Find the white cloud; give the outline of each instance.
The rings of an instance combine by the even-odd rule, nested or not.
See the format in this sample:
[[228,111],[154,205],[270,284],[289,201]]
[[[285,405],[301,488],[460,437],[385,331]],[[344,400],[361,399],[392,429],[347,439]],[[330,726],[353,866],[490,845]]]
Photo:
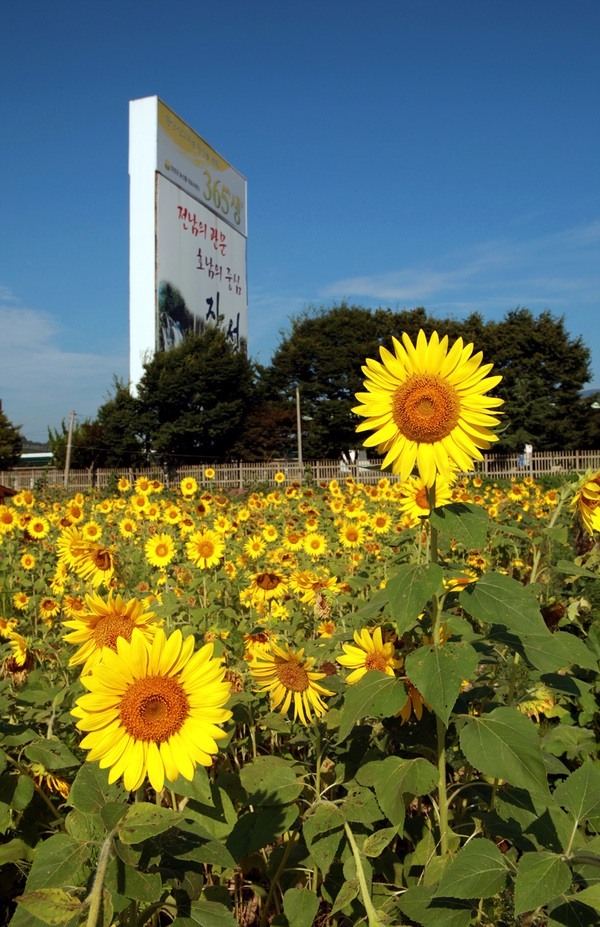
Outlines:
[[423,263],[376,275],[363,275],[334,281],[321,291],[321,296],[328,298],[356,298],[425,306],[432,309],[439,305],[450,311],[494,311],[524,304],[531,307],[568,305],[574,300],[587,304],[598,303],[600,276],[597,256],[600,239],[600,220],[587,225],[523,241],[508,239],[496,240],[439,256],[434,263]]
[[93,417],[112,383],[113,373],[127,376],[128,360],[126,355],[108,356],[64,350],[59,343],[59,335],[64,341],[64,333],[56,319],[48,314],[19,306],[19,301],[6,287],[0,287],[0,343],[2,347],[2,363],[0,367],[0,395],[5,413],[13,423],[22,425],[22,433],[31,440],[47,440],[47,426],[56,427],[74,408],[80,418]]

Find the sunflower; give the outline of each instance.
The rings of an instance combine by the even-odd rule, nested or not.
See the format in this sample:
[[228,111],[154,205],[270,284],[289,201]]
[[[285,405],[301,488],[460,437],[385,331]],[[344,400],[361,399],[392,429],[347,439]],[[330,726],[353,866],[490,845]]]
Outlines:
[[366,628],[354,632],[354,639],[357,646],[343,643],[344,655],[336,658],[340,665],[353,670],[346,679],[347,684],[353,684],[363,677],[368,671],[378,670],[391,676],[395,675],[394,670],[402,665],[402,660],[394,658],[394,641],[384,643],[381,628],[377,627],[372,633]]
[[29,598],[26,593],[21,591],[17,593],[13,596],[13,603],[14,607],[20,611],[26,610],[29,602]]
[[121,476],[117,483],[117,490],[123,493],[129,491],[131,487],[130,481],[125,476]]
[[244,543],[244,552],[253,559],[258,559],[264,552],[266,548],[266,543],[262,537],[258,534],[254,534]]
[[153,482],[145,476],[141,476],[136,479],[135,484],[135,490],[136,492],[144,495],[148,495],[153,492]]
[[113,575],[114,569],[114,558],[110,549],[93,542],[87,542],[86,546],[79,548],[74,560],[73,569],[83,579],[90,582],[96,587],[102,584],[108,585]]
[[489,410],[502,404],[503,400],[483,395],[500,383],[501,376],[487,377],[493,365],[481,366],[482,354],[472,355],[473,345],[463,346],[462,338],[458,339],[449,351],[447,335],[440,341],[437,331],[433,333],[428,344],[425,333],[420,330],[415,347],[406,332],[402,337],[403,345],[393,337],[395,355],[380,347],[382,363],[369,359],[363,370],[367,378],[364,382],[367,392],[355,395],[361,404],[352,411],[367,418],[356,427],[358,431],[375,431],[363,443],[368,447],[377,446],[380,453],[385,454],[382,467],[392,464],[392,471],[406,481],[416,463],[422,479],[427,486],[433,485],[438,471],[450,482],[453,466],[465,472],[473,468],[473,459],[482,459],[481,449],[487,449],[498,437],[489,429],[500,422]]
[[81,527],[83,535],[87,540],[98,541],[102,535],[102,528],[95,520],[91,520]]
[[267,542],[273,542],[278,539],[279,535],[277,529],[274,525],[270,524],[262,530],[262,535]]
[[370,526],[375,534],[386,534],[390,529],[392,524],[392,520],[390,515],[382,511],[377,511],[371,516]]
[[364,530],[360,527],[350,522],[346,522],[341,527],[339,534],[340,541],[343,547],[349,549],[359,547],[363,545],[365,537]]
[[288,590],[288,583],[285,577],[281,574],[267,569],[266,571],[253,575],[250,588],[254,600],[263,601],[267,601],[284,597]]
[[[421,517],[427,517],[430,513],[430,508],[427,496],[427,488],[423,480],[419,478],[409,477],[401,486],[402,496],[400,507],[401,511],[415,520]],[[439,475],[435,484],[435,507],[446,505],[452,501],[452,494],[448,482]]]
[[74,629],[64,636],[64,640],[72,644],[81,644],[81,648],[70,658],[69,665],[85,664],[82,673],[87,673],[103,659],[106,648],[116,653],[118,637],[130,642],[132,638],[133,631],[137,628],[146,640],[151,641],[158,629],[155,612],[145,610],[144,604],[134,597],[126,602],[119,594],[115,598],[110,592],[105,600],[97,595],[85,595],[86,605],[85,612],[80,610],[73,616],[73,620],[63,622],[64,627]]
[[155,535],[148,540],[145,545],[145,553],[147,561],[154,567],[162,568],[168,565],[175,555],[175,545],[173,539],[169,534],[164,533]]
[[60,603],[51,597],[45,597],[40,602],[38,608],[39,614],[42,619],[47,622],[57,615],[60,610]]
[[286,478],[284,473],[280,471],[279,471],[275,474],[274,478],[275,482],[279,483],[280,484],[284,483]]
[[579,490],[573,498],[571,505],[576,507],[583,521],[585,527],[589,534],[600,531],[600,470],[592,476],[586,475],[581,484]]
[[27,570],[31,570],[35,567],[36,559],[34,555],[26,553],[21,556],[20,562],[22,567]]
[[18,515],[14,510],[4,505],[0,505],[0,533],[8,533],[15,527],[18,521]]
[[165,778],[172,782],[181,774],[191,782],[197,764],[211,766],[214,753],[218,753],[217,740],[227,737],[217,725],[230,719],[231,712],[223,708],[230,695],[230,684],[224,680],[225,670],[220,659],[213,659],[214,644],[208,643],[194,654],[194,635],[183,641],[180,630],[174,631],[168,639],[161,629],[150,646],[137,628],[129,642],[119,637],[116,652],[108,651],[103,662],[81,681],[90,692],[78,699],[72,714],[79,719],[76,726],[87,734],[80,745],[89,751],[87,761],[99,760],[101,769],[110,767],[109,783],[113,783],[123,774],[125,789],[137,790],[147,776],[157,794],[163,789]]
[[305,552],[314,559],[315,559],[323,555],[327,550],[327,545],[326,538],[322,534],[315,532],[311,532],[304,537],[303,544],[303,548]]
[[186,550],[187,556],[194,564],[202,569],[206,569],[218,565],[219,561],[224,556],[225,545],[221,536],[215,532],[208,529],[204,531],[197,531],[192,534],[186,544]]
[[27,525],[27,532],[33,539],[41,539],[47,535],[50,527],[47,519],[41,516],[34,516],[29,521]]
[[322,698],[323,694],[329,696],[336,694],[317,684],[326,674],[312,671],[313,658],[304,658],[304,648],[294,653],[287,644],[285,651],[271,639],[268,648],[257,649],[250,665],[250,672],[260,685],[259,693],[269,692],[272,711],[281,705],[280,714],[287,713],[293,698],[294,708],[294,721],[298,718],[305,725],[313,721],[312,712],[317,719],[326,712],[327,707]]
[[81,614],[86,612],[86,604],[81,598],[71,595],[67,595],[63,597],[61,605],[63,613],[69,618],[77,618]]
[[122,538],[129,539],[137,532],[137,523],[132,517],[124,517],[119,523],[119,532]]
[[205,469],[204,474],[205,478],[209,480],[212,480],[215,476],[215,472],[213,468],[210,467]]

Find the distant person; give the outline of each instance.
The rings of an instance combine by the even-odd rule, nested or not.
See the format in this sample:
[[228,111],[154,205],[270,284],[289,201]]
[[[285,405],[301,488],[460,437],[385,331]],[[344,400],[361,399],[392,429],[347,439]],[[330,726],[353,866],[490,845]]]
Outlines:
[[526,443],[524,449],[524,466],[531,468],[532,464],[533,447],[530,443]]

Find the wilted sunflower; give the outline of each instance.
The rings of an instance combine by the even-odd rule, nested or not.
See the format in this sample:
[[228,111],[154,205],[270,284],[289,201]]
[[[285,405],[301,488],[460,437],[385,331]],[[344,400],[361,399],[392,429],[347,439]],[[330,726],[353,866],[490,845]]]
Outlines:
[[146,542],[145,549],[146,560],[153,566],[161,568],[167,565],[172,560],[175,555],[175,545],[171,536],[166,533],[154,535]]
[[372,635],[367,627],[354,632],[354,639],[357,646],[343,643],[344,655],[336,658],[340,665],[353,670],[346,679],[347,684],[353,684],[363,677],[368,671],[378,670],[391,676],[395,675],[394,670],[402,665],[402,659],[396,659],[394,655],[395,649],[393,640],[384,643],[381,628],[377,627]]
[[208,529],[205,531],[197,531],[192,534],[186,544],[186,550],[187,556],[194,564],[202,569],[206,569],[217,565],[224,554],[225,546],[224,542],[221,536],[215,532]]
[[173,783],[180,774],[191,781],[197,764],[211,766],[213,754],[219,753],[216,741],[227,736],[217,725],[229,720],[231,712],[223,708],[230,695],[230,684],[224,681],[225,668],[220,659],[213,659],[213,643],[207,644],[194,654],[194,638],[191,634],[184,642],[178,629],[168,638],[160,629],[149,646],[140,630],[135,629],[130,643],[121,637],[117,642],[117,652],[107,651],[103,662],[81,680],[90,692],[78,699],[72,714],[79,719],[76,726],[87,733],[80,745],[89,751],[87,761],[99,760],[101,769],[110,767],[109,783],[113,783],[123,774],[125,789],[134,790],[140,787],[147,775],[153,788],[160,793],[166,778]]
[[121,595],[114,597],[110,592],[105,600],[97,595],[85,595],[86,607],[84,612],[79,611],[71,620],[63,622],[65,627],[74,629],[63,638],[71,644],[81,644],[80,648],[69,660],[70,665],[85,664],[81,673],[87,673],[102,660],[106,649],[116,652],[119,637],[131,642],[134,629],[138,629],[146,640],[151,641],[158,630],[158,626],[155,622],[156,616],[154,612],[145,610],[144,603],[135,598],[125,602]]
[[484,395],[501,381],[501,376],[488,377],[492,364],[481,366],[482,354],[472,355],[473,345],[464,345],[461,337],[448,352],[448,336],[441,339],[435,331],[428,344],[425,333],[420,330],[415,347],[406,332],[402,337],[403,344],[393,337],[395,355],[380,347],[382,363],[369,358],[363,370],[367,378],[364,382],[367,392],[355,395],[360,404],[352,410],[367,419],[357,426],[357,431],[375,431],[363,443],[368,447],[377,446],[380,453],[385,454],[382,466],[392,465],[392,471],[406,481],[416,463],[421,477],[427,486],[432,486],[439,471],[449,482],[452,477],[452,465],[463,472],[472,469],[474,459],[482,459],[481,449],[487,449],[498,437],[489,429],[500,422],[489,410],[501,405],[503,400]]
[[312,671],[313,658],[304,658],[304,648],[294,653],[287,644],[285,651],[271,639],[268,646],[254,651],[254,657],[250,665],[250,671],[261,687],[258,692],[270,694],[271,709],[276,710],[281,704],[280,713],[285,714],[294,700],[294,721],[299,717],[304,726],[313,721],[313,713],[317,719],[326,712],[327,707],[320,696],[336,694],[318,684],[317,680],[323,679],[326,674]]

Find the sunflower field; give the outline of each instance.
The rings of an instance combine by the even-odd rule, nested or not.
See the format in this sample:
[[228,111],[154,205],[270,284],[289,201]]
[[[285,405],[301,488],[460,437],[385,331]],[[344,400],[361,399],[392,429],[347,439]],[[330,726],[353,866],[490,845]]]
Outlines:
[[145,477],[119,480],[114,492],[69,495],[60,490],[21,491],[0,506],[0,898],[5,923],[20,927],[143,927],[268,927],[419,925],[426,927],[598,925],[600,918],[600,779],[598,703],[600,644],[600,474],[543,484],[528,478],[492,484],[472,475],[472,463],[494,439],[499,401],[485,395],[497,381],[471,348],[434,338],[399,344],[365,367],[366,382],[357,412],[393,472],[375,474],[372,481],[290,482],[279,472],[272,485],[237,494],[220,491],[211,468],[171,489]]

